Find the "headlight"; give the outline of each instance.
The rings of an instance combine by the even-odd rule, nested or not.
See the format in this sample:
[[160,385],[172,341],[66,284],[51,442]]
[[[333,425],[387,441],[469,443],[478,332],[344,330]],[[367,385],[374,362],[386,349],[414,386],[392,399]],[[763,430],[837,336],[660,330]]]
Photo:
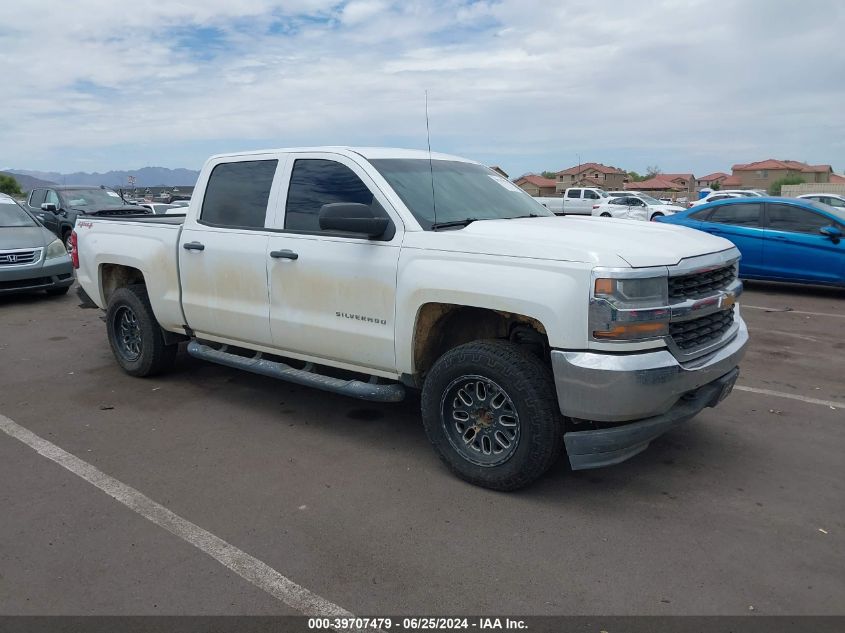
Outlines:
[[666,276],[646,278],[595,278],[594,296],[608,301],[618,308],[624,309],[666,306],[668,302],[668,281]]
[[664,276],[657,277],[629,278],[600,277],[595,278],[590,310],[590,329],[593,339],[607,341],[613,340],[626,341],[659,338],[668,334],[668,325],[671,312],[668,306],[668,279]]
[[62,242],[58,238],[48,245],[45,255],[45,259],[52,259],[68,255],[66,248]]

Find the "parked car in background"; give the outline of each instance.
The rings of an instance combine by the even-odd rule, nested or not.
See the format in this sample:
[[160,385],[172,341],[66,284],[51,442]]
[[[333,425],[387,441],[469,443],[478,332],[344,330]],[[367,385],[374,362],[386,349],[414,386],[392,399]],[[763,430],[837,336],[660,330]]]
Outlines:
[[672,215],[658,219],[662,222],[692,227],[730,240],[737,246],[742,254],[739,273],[742,278],[845,286],[845,210],[831,207],[812,200],[778,197],[731,198],[700,206]]
[[610,195],[605,191],[599,188],[590,188],[574,187],[565,189],[563,197],[540,197],[534,198],[540,203],[554,213],[558,215],[591,215],[592,206],[603,200],[609,199]]
[[608,199],[592,207],[592,216],[621,218],[647,221],[652,221],[659,217],[676,213],[685,209],[679,206],[665,203],[645,194],[629,195]]
[[71,260],[62,241],[42,225],[26,210],[11,197],[0,193],[0,294],[4,294],[35,290],[43,290],[52,295],[65,294],[74,280]]
[[845,195],[826,193],[812,193],[800,195],[796,198],[811,200],[822,203],[835,208],[845,209]]
[[143,202],[138,205],[146,208],[150,210],[157,215],[162,215],[166,214],[170,210],[175,209],[181,207],[179,205],[175,205],[163,203],[150,202]]
[[39,219],[42,224],[60,238],[67,247],[68,240],[77,218],[81,215],[127,215],[152,213],[148,208],[127,204],[116,191],[102,187],[78,186],[57,186],[49,188],[35,188],[29,194],[27,200],[27,209]]
[[716,191],[712,191],[702,198],[691,202],[689,206],[692,207],[698,206],[712,202],[739,197],[761,197],[765,194],[754,190],[720,190]]

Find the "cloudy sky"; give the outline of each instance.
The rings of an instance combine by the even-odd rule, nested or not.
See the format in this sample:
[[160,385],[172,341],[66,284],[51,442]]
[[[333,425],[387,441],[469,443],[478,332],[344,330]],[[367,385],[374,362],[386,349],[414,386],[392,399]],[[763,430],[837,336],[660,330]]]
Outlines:
[[512,175],[597,161],[639,171],[657,163],[666,172],[730,171],[730,164],[773,157],[832,164],[837,172],[845,171],[845,1],[839,0],[577,0],[445,0],[390,2],[383,0],[136,0],[130,3],[111,0],[30,0],[5,4],[0,29],[0,61],[5,71],[0,93],[0,167],[64,172],[138,168],[146,165],[198,168],[210,153],[271,147],[337,144],[425,147],[424,91],[428,89],[432,148],[503,166]]

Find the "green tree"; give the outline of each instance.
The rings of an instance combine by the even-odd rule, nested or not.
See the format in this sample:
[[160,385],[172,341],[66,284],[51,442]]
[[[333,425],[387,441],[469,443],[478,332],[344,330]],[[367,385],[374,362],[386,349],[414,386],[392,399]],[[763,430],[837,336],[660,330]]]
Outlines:
[[19,184],[15,178],[6,174],[0,174],[0,193],[4,193],[13,196],[17,195],[19,196],[23,194]]
[[801,184],[805,182],[803,178],[796,175],[783,177],[771,183],[768,189],[768,193],[773,196],[780,196],[783,185],[792,185]]
[[542,177],[555,180],[557,175],[556,172],[546,171],[542,171],[544,172],[541,172]]
[[658,175],[662,172],[661,171],[660,167],[656,165],[652,165],[647,167],[646,172],[646,179],[650,179]]
[[714,191],[718,191],[721,189],[721,185],[719,181],[714,181],[710,186],[710,188]]
[[632,182],[640,182],[648,179],[650,177],[646,175],[641,175],[634,171],[629,171],[628,174],[629,180]]

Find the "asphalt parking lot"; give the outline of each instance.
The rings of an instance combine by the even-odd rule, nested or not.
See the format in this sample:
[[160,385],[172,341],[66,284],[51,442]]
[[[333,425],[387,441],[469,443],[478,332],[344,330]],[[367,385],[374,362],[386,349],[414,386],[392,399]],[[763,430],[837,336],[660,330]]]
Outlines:
[[[0,298],[0,414],[96,468],[330,602],[356,614],[574,614],[829,615],[845,614],[845,291],[751,283],[741,301],[753,340],[737,388],[727,401],[653,443],[650,449],[622,466],[572,473],[563,458],[550,474],[527,490],[506,494],[476,488],[450,476],[427,445],[414,400],[398,405],[373,405],[180,357],[175,372],[153,379],[134,379],[122,373],[112,358],[98,310],[80,308],[74,292],[60,299],[36,295]],[[167,531],[7,433],[0,434],[0,614],[294,614],[295,610],[173,533]]]

